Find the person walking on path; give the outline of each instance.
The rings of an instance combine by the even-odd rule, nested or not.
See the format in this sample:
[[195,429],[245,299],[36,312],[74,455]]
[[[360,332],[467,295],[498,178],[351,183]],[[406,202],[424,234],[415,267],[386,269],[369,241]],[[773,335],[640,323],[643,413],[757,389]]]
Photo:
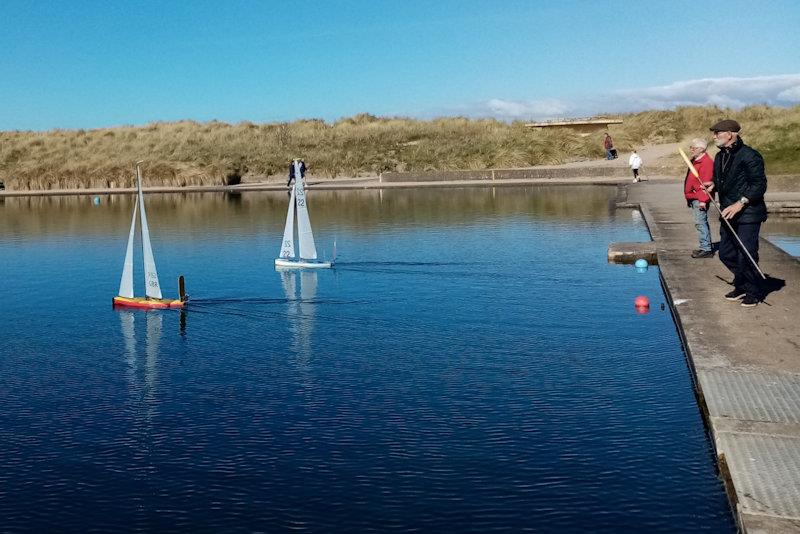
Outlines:
[[704,187],[709,188],[713,185],[714,162],[707,153],[707,143],[704,139],[694,138],[691,143],[690,148],[692,163],[699,175],[698,179],[688,168],[684,184],[684,193],[687,204],[692,210],[694,222],[699,235],[699,248],[691,253],[691,258],[710,258],[714,256],[712,246],[710,229],[708,221],[708,208],[711,199],[701,186],[701,182]]
[[603,145],[606,153],[606,159],[611,160],[615,158],[614,153],[615,151],[613,145],[613,141],[611,137],[608,133],[605,133],[604,141]]
[[638,154],[636,150],[634,149],[629,159],[629,166],[631,167],[633,174],[633,183],[639,182],[639,170],[643,163],[641,158]]
[[[759,235],[761,224],[767,220],[767,210],[764,200],[767,184],[763,159],[759,152],[744,144],[739,134],[741,128],[738,122],[729,119],[720,121],[710,128],[714,135],[715,145],[721,149],[714,159],[713,180],[713,189],[718,195],[722,218],[726,219],[754,261],[758,262]],[[733,283],[734,289],[725,295],[726,299],[734,301],[740,300],[743,307],[755,307],[766,295],[764,282],[759,272],[742,249],[728,227],[723,223],[720,232],[719,259],[734,275]]]
[[306,167],[303,159],[299,158],[295,158],[290,162],[289,169],[289,174],[287,183],[287,187],[290,187],[292,183],[295,179],[295,162],[299,162],[300,168],[300,172],[301,178],[304,178],[306,169]]

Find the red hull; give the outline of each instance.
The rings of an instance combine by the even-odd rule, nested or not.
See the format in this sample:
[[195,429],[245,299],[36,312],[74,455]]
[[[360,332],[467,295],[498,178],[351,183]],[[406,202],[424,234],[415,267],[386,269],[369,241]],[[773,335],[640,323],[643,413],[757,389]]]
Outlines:
[[167,299],[154,299],[138,297],[130,298],[117,296],[112,300],[114,307],[123,307],[143,309],[156,309],[177,308],[181,308],[185,307],[186,301]]

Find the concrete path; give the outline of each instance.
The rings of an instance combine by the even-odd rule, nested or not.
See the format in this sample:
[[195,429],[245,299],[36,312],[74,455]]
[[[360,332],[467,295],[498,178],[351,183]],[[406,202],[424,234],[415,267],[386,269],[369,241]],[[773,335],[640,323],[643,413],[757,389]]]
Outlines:
[[[628,201],[640,205],[656,247],[665,289],[685,344],[688,359],[695,375],[699,402],[712,433],[722,475],[726,480],[742,530],[746,532],[800,532],[800,318],[800,263],[762,238],[760,245],[760,266],[765,273],[785,281],[785,287],[771,294],[755,308],[742,308],[738,302],[727,301],[722,296],[732,288],[726,282],[733,278],[718,259],[692,259],[689,252],[699,245],[691,214],[682,198],[681,183],[645,183],[629,186]],[[718,241],[718,222],[714,211],[712,233]]]
[[[668,166],[676,167],[680,169],[684,168],[682,162],[679,158],[677,150],[679,146],[683,146],[687,143],[665,143],[667,144],[649,145],[639,148],[637,151],[643,162],[643,172],[647,172],[647,168],[652,168]],[[566,163],[557,167],[574,168],[578,169],[584,167],[604,166],[620,167],[628,169],[628,163],[631,151],[619,151],[617,159],[613,160],[595,159]]]

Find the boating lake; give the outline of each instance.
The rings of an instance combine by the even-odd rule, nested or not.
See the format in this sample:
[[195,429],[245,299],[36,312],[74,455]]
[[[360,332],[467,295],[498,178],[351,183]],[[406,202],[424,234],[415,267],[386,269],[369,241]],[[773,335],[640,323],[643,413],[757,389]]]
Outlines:
[[[191,301],[186,311],[118,311],[110,305],[118,290],[134,196],[68,197],[0,198],[0,406],[0,515],[2,532],[87,531],[513,532],[736,531],[693,391],[692,381],[655,267],[644,273],[605,262],[608,243],[650,239],[637,211],[614,209],[615,187],[536,187],[307,192],[319,256],[330,258],[335,238],[339,256],[333,270],[276,273],[272,263],[279,251],[288,198],[285,192],[146,195],[146,205],[154,253],[165,298],[177,295],[177,275],[185,274]],[[650,312],[638,314],[633,304],[636,295],[650,296]],[[144,294],[139,250],[135,262],[135,294]]]

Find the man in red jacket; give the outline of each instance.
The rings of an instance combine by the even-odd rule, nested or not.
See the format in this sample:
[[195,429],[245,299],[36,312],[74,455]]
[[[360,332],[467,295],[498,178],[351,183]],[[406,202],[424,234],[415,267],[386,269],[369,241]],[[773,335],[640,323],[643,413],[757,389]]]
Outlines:
[[713,184],[713,170],[714,162],[706,152],[707,144],[704,140],[697,138],[692,141],[690,148],[693,164],[699,175],[699,180],[688,169],[684,184],[684,192],[687,204],[692,209],[695,226],[699,235],[699,249],[692,252],[692,258],[710,258],[714,256],[712,248],[710,230],[708,220],[708,208],[710,201],[708,194],[701,188],[700,181],[707,188]]

